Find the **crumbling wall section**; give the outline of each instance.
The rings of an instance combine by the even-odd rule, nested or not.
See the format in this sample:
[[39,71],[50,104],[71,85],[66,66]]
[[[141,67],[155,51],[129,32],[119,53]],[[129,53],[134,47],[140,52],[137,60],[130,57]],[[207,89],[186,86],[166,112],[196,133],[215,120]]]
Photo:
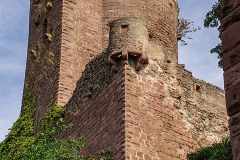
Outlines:
[[178,70],[179,75],[178,80],[180,87],[176,93],[173,89],[172,94],[178,99],[175,103],[175,107],[179,108],[179,112],[183,120],[187,125],[186,130],[192,134],[194,140],[196,140],[199,146],[202,147],[208,146],[214,142],[218,142],[224,137],[228,137],[228,128],[226,111],[225,106],[225,95],[224,97],[225,92],[221,89],[217,87],[198,79],[194,78],[191,73],[179,65]]
[[187,154],[194,151],[198,148],[204,146],[208,146],[216,142],[220,141],[223,137],[228,135],[227,116],[225,112],[225,107],[224,92],[220,89],[205,82],[192,77],[191,73],[180,66],[177,68],[174,64],[174,54],[155,40],[151,45],[149,53],[149,63],[142,71],[136,72],[131,66],[126,66],[126,124],[126,143],[128,147],[126,151],[126,156],[129,159],[160,159],[173,160],[186,159]]
[[108,54],[104,52],[103,52],[99,54],[89,62],[86,66],[84,71],[83,72],[81,77],[76,84],[76,87],[73,93],[73,95],[65,106],[66,110],[71,112],[75,114],[77,113],[75,112],[80,112],[81,108],[91,101],[93,96],[97,93],[101,91],[110,81],[113,75],[110,71],[110,67],[108,63]]

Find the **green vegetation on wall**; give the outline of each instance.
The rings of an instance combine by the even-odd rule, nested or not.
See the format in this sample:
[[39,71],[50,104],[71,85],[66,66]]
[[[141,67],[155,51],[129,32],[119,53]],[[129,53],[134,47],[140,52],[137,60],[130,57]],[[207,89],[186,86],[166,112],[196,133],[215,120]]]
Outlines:
[[64,113],[64,109],[62,106],[52,103],[44,116],[40,120],[39,127],[40,125],[40,130],[36,136],[34,136],[34,117],[35,109],[32,104],[32,98],[31,94],[27,94],[25,97],[24,109],[18,119],[14,124],[6,138],[0,145],[0,159],[3,160],[61,160],[112,160],[112,151],[102,151],[94,155],[89,154],[85,155],[80,155],[80,152],[84,145],[86,140],[84,138],[80,138],[76,139],[70,136],[67,139],[59,140],[55,137],[60,134],[72,126],[71,124],[67,125],[65,123],[61,117],[62,117]]
[[35,108],[31,106],[32,98],[31,94],[27,94],[25,97],[24,108],[20,116],[13,125],[9,133],[4,141],[0,143],[0,159],[2,154],[3,155],[10,157],[14,160],[15,159],[21,159],[22,155],[26,153],[29,147],[30,146],[34,143],[35,139],[34,135],[33,137],[34,131],[34,125],[33,127]]
[[187,156],[187,160],[231,160],[233,159],[231,147],[231,142],[229,138],[224,138],[220,143],[216,143],[211,146],[207,147],[200,148],[199,150],[193,153],[188,154]]
[[64,114],[64,110],[63,106],[59,105],[58,106],[55,102],[51,102],[50,106],[46,113],[45,114],[40,120],[40,132],[45,132],[55,126],[56,122],[57,122],[62,119],[62,118]]

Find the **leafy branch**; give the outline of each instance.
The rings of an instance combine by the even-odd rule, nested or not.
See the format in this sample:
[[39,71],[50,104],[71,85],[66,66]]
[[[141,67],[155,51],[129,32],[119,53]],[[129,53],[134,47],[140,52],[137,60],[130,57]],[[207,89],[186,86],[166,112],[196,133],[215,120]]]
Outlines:
[[190,34],[197,31],[198,30],[202,29],[201,28],[200,26],[196,27],[194,26],[194,22],[193,22],[188,19],[181,18],[179,19],[178,30],[178,39],[181,43],[182,46],[187,45],[187,42],[183,39],[192,39],[194,38],[190,37]]
[[[220,4],[221,0],[218,0],[213,4],[212,9],[212,10],[207,13],[206,16],[204,20],[204,27],[207,28],[217,28],[219,33],[219,39],[221,35],[220,24],[221,17],[220,10]],[[217,53],[218,55],[218,60],[219,58],[218,65],[221,69],[222,67],[222,55],[223,57],[222,44],[220,43],[215,47],[210,50],[211,55],[213,53]]]

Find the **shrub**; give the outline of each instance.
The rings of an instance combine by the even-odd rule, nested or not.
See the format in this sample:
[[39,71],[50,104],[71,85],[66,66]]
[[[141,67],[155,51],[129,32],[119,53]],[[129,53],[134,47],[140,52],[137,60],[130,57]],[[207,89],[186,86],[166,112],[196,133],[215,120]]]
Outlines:
[[233,159],[232,155],[231,144],[230,138],[224,138],[220,143],[216,143],[211,146],[207,147],[200,148],[199,150],[193,153],[188,154],[187,156],[187,160],[231,160]]

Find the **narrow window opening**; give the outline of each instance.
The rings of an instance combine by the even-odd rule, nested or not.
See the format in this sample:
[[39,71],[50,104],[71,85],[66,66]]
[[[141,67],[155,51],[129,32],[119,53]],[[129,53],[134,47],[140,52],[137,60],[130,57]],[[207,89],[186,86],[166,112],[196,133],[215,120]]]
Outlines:
[[233,97],[235,101],[237,99],[237,97],[235,93]]
[[201,87],[198,85],[196,85],[196,91],[201,92]]
[[122,26],[121,24],[121,28],[120,32],[123,33],[128,31],[129,27],[129,25],[127,24],[123,24]]
[[48,22],[46,18],[43,23],[42,33],[42,37],[45,38],[46,36],[48,24]]

